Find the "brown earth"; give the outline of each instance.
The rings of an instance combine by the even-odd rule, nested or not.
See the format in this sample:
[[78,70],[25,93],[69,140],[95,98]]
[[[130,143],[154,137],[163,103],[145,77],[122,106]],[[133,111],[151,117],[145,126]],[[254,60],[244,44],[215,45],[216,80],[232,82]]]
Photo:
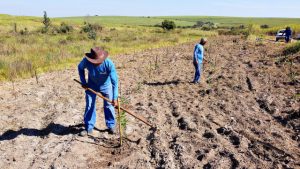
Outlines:
[[[92,136],[79,138],[78,134],[82,128],[82,118],[85,104],[84,91],[71,79],[78,78],[76,69],[49,73],[40,76],[38,85],[34,78],[20,81],[14,83],[8,82],[0,83],[0,168],[182,168],[300,168],[300,101],[299,97],[300,89],[299,77],[290,75],[300,73],[300,58],[299,53],[292,56],[284,57],[279,56],[284,45],[275,43],[257,44],[244,41],[237,37],[219,37],[210,40],[207,46],[206,58],[211,62],[205,63],[201,84],[196,85],[188,83],[192,80],[194,70],[191,61],[194,42],[172,47],[150,50],[129,55],[121,55],[113,58],[120,77],[122,98],[128,103],[127,107],[144,117],[157,126],[157,130],[152,129],[129,116],[126,130],[127,136],[122,147],[118,147],[118,135],[109,136],[105,129],[102,110],[102,101],[98,101],[98,114],[97,128]],[[291,65],[288,59],[294,61]]]

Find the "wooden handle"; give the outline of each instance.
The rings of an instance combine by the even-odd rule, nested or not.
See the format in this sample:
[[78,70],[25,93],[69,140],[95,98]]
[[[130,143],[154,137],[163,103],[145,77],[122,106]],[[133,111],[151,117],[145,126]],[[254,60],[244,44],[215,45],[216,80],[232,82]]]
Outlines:
[[[124,108],[120,107],[121,111],[122,110],[129,114],[137,119],[141,121],[152,128],[154,127],[144,118],[138,115],[137,114],[130,111]],[[103,96],[99,93],[90,88],[86,88],[86,90],[90,91],[98,96],[103,99],[110,103],[112,103],[112,101],[107,98]],[[73,80],[82,85],[82,83],[76,79]],[[113,106],[117,109],[119,108],[119,106]]]

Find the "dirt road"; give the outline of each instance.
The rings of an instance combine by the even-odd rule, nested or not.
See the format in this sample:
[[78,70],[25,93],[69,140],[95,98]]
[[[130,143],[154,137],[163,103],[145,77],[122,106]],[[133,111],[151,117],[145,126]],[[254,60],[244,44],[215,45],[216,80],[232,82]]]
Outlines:
[[207,168],[300,168],[300,101],[299,97],[300,89],[299,76],[291,76],[296,72],[300,73],[300,58],[299,53],[289,57],[294,58],[292,65],[279,55],[283,45],[268,43],[263,45],[247,42],[236,37],[219,37],[210,40],[207,47],[206,57],[210,62],[205,64],[201,84],[195,85],[190,83],[193,77],[192,54],[194,43],[189,43],[172,47],[150,50],[133,54],[116,56],[113,58],[119,74],[121,83],[121,94],[123,101],[128,102],[127,107],[158,126],[158,130],[149,130],[149,127],[127,116],[128,120],[126,132],[127,136],[122,147],[118,148],[118,135],[110,136],[105,130],[102,108],[102,101],[98,100],[97,128],[92,136],[84,138],[77,136],[82,128],[82,118],[85,104],[84,91],[71,79],[78,78],[76,69],[67,70],[40,75],[38,85],[34,78],[20,81],[14,83],[8,82],[0,83],[0,168]]

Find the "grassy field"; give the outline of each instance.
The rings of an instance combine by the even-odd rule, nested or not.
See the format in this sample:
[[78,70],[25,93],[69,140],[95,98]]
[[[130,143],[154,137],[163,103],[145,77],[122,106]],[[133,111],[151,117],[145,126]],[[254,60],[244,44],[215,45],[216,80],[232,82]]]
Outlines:
[[232,17],[212,16],[166,16],[162,17],[156,17],[162,19],[167,19],[179,21],[183,21],[192,23],[196,23],[197,21],[212,22],[219,24],[221,26],[231,26],[248,25],[250,24],[261,25],[265,24],[271,26],[271,27],[275,26],[279,26],[295,24],[300,24],[300,19],[298,18],[258,18],[252,17],[254,18],[248,17]]
[[[55,33],[51,33],[51,29],[46,35],[39,32],[43,25],[41,22],[43,18],[31,17],[16,17],[5,15],[0,15],[0,26],[0,80],[12,80],[29,77],[44,72],[72,67],[76,67],[77,63],[81,60],[85,53],[93,46],[101,46],[108,50],[113,59],[117,54],[134,52],[152,48],[157,48],[165,46],[169,46],[185,42],[198,40],[202,36],[216,36],[216,32],[198,30],[194,29],[178,29],[171,31],[166,31],[161,28],[144,26],[138,26],[143,21],[139,19],[124,19],[127,17],[117,18],[110,23],[104,23],[96,20],[80,18],[64,19],[59,18],[51,19],[52,25],[59,26],[61,22],[65,22],[73,26],[74,30],[72,32],[64,34]],[[102,25],[104,29],[96,31],[97,35],[96,40],[89,39],[87,33],[80,32],[84,21],[94,23],[98,23]],[[120,21],[127,21],[131,20],[131,25],[125,25]],[[19,32],[27,27],[28,32],[24,35]],[[16,22],[17,32],[14,31]],[[118,20],[122,23],[117,24]],[[154,21],[151,23],[160,23]],[[106,20],[108,21],[109,16]]]
[[[106,26],[119,26],[123,25],[138,26],[153,26],[161,23],[164,19],[165,18],[151,17],[140,17],[120,16],[87,16],[85,17],[74,17],[56,18],[53,20],[58,21],[63,21],[69,23],[78,24],[82,24],[84,21],[101,23],[102,24]],[[194,21],[176,20],[176,25],[181,26],[191,26],[195,24],[195,22]]]
[[[1,14],[0,17],[0,81],[7,80],[14,80],[20,78],[26,78],[44,72],[72,67],[75,67],[77,63],[81,60],[84,54],[93,46],[102,46],[108,50],[113,58],[118,54],[135,52],[147,49],[173,45],[186,42],[198,40],[202,36],[217,36],[217,30],[204,31],[199,28],[190,28],[184,29],[180,28],[170,31],[166,31],[161,28],[153,26],[160,24],[165,19],[174,20],[177,26],[192,26],[199,20],[213,22],[227,27],[242,25],[253,24],[251,33],[266,34],[271,32],[275,32],[289,24],[292,24],[292,28],[300,33],[300,19],[266,18],[244,18],[222,17],[189,17],[185,16],[167,17],[137,17],[115,16],[93,16],[79,17],[51,18],[51,23],[53,27],[59,27],[63,21],[74,28],[72,32],[63,34],[50,31],[42,35],[41,30],[43,26],[41,17],[13,16]],[[85,22],[101,25],[104,29],[95,31],[97,35],[95,39],[88,38],[88,34],[81,31]],[[269,24],[271,27],[267,29],[260,29],[260,24]]]

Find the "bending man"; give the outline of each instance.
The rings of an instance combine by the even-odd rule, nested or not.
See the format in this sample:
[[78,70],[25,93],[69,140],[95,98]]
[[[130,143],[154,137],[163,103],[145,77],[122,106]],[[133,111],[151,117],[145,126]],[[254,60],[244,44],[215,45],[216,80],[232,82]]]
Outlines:
[[[114,134],[115,130],[115,110],[113,106],[117,105],[118,91],[118,79],[115,67],[113,63],[108,57],[108,52],[99,47],[92,48],[90,53],[86,53],[86,55],[83,59],[78,66],[79,75],[83,88],[90,88],[101,93],[105,97],[113,101],[113,105],[104,100],[104,112],[106,125],[110,134]],[[95,125],[96,119],[96,95],[90,91],[86,90],[86,106],[84,116],[85,129],[80,134],[81,136],[85,136],[92,133]],[[85,75],[85,69],[89,70],[88,71],[88,82],[86,82]]]

